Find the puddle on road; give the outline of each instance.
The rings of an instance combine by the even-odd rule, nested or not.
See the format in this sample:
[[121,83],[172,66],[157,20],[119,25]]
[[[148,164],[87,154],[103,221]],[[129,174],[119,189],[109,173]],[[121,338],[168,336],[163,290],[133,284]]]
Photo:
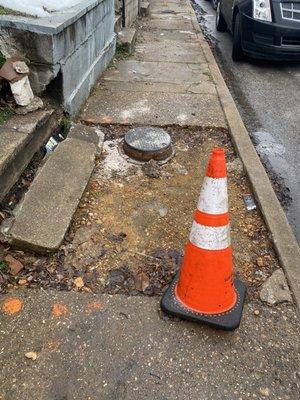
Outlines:
[[[140,292],[147,294],[161,294],[180,264],[180,258],[189,234],[208,157],[213,147],[220,146],[225,147],[229,163],[236,158],[225,132],[220,142],[220,132],[171,128],[167,129],[172,138],[177,155],[167,164],[160,166],[151,162],[145,166],[130,163],[121,156],[118,149],[120,137],[128,129],[119,128],[106,128],[106,135],[109,139],[105,143],[103,152],[81,203],[69,235],[69,243],[66,247],[65,264],[75,269],[77,274],[83,276],[87,285],[94,290],[104,290],[113,293],[121,293],[136,294]],[[255,295],[257,288],[278,265],[265,227],[258,211],[247,212],[243,200],[243,194],[251,192],[245,177],[236,167],[229,175],[229,190],[232,230],[232,240],[234,248],[236,274],[246,281],[251,295]]]

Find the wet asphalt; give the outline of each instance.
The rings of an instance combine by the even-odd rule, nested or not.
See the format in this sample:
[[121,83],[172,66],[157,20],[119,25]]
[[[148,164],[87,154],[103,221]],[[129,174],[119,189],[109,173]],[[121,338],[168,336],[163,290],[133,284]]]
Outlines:
[[236,63],[231,60],[232,39],[229,33],[220,33],[215,30],[215,13],[209,1],[201,0],[193,0],[192,2],[196,10],[198,19],[205,34],[210,42],[220,68],[227,84],[230,89],[258,153],[266,169],[278,197],[283,206],[290,224],[299,242],[300,239],[300,179],[299,174],[300,164],[299,152],[300,148],[300,137],[299,133],[300,121],[300,63],[271,62],[256,60],[249,58],[242,62]]

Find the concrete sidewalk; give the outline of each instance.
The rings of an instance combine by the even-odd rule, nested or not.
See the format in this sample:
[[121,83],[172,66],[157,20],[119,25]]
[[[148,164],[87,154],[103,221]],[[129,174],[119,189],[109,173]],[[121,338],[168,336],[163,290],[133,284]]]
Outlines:
[[[7,400],[175,400],[235,400],[254,399],[295,400],[299,398],[299,327],[292,306],[264,307],[257,303],[248,304],[245,309],[241,328],[234,332],[219,332],[206,327],[167,318],[159,310],[158,299],[153,298],[98,295],[21,290],[15,294],[15,302],[8,295],[1,304],[2,309],[16,311],[16,297],[24,308],[18,313],[2,316],[1,329],[0,360],[2,366],[0,389],[0,399]],[[25,358],[28,351],[38,354],[35,361]],[[254,315],[254,310],[259,310],[259,315]]]
[[173,1],[153,0],[151,4],[151,18],[143,21],[137,37],[136,50],[132,56],[124,60],[117,62],[115,68],[108,69],[84,108],[80,118],[85,122],[90,123],[138,124],[163,126],[168,125],[191,126],[218,128],[226,128],[225,118],[218,97],[215,84],[210,74],[208,65],[203,53],[200,42],[196,38],[196,32],[193,21],[194,12],[188,1]]
[[[159,297],[113,295],[26,289],[12,290],[0,300],[0,361],[2,368],[0,387],[0,400],[230,400],[258,399],[295,400],[299,398],[300,382],[299,324],[293,303],[268,306],[258,300],[258,286],[276,269],[280,269],[260,213],[246,214],[240,190],[251,190],[245,176],[230,174],[232,229],[236,268],[248,285],[249,293],[240,328],[229,333],[167,317],[159,310]],[[161,179],[151,179],[135,171],[129,176],[102,175],[108,162],[105,156],[96,169],[93,180],[81,204],[84,211],[79,211],[71,229],[72,239],[82,216],[87,228],[95,229],[91,221],[96,221],[99,232],[88,241],[75,244],[75,270],[85,280],[84,266],[80,265],[82,254],[91,259],[91,249],[106,249],[107,254],[92,264],[92,273],[98,268],[103,273],[123,265],[130,265],[134,257],[137,266],[148,264],[147,268],[156,268],[152,251],[164,246],[169,250],[182,250],[188,233],[198,189],[197,184],[211,146],[224,145],[231,161],[236,159],[227,131],[226,121],[201,43],[197,39],[193,10],[188,0],[151,0],[151,18],[142,20],[135,53],[130,57],[119,61],[105,73],[78,118],[89,124],[102,124],[107,135],[104,149],[109,159],[113,139],[124,133],[127,124],[169,126],[177,152],[174,162],[166,165]],[[115,233],[122,233],[127,234],[123,244]],[[108,248],[105,239],[116,242]],[[255,228],[249,223],[255,214]]]

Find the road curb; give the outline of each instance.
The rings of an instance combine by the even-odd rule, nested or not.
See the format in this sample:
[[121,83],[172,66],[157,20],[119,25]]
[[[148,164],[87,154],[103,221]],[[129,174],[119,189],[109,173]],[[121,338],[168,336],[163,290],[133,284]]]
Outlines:
[[220,71],[213,54],[199,27],[195,13],[192,18],[192,22],[200,42],[212,76],[215,82],[220,101],[228,124],[230,134],[235,148],[244,165],[245,170],[251,183],[257,201],[259,205],[265,221],[273,240],[274,246],[286,276],[299,313],[300,311],[300,249],[283,210],[278,200],[265,170],[259,158],[238,110]]

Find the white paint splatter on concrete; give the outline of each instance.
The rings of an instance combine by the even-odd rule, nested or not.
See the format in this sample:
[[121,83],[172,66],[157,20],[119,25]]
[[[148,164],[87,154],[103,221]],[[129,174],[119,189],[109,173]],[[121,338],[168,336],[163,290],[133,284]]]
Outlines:
[[116,176],[127,176],[130,172],[135,173],[140,173],[140,167],[129,162],[120,154],[119,147],[120,143],[123,139],[116,139],[114,140],[109,140],[104,142],[103,147],[103,151],[102,153],[104,157],[96,169],[94,173],[94,178],[102,180],[108,180]]

